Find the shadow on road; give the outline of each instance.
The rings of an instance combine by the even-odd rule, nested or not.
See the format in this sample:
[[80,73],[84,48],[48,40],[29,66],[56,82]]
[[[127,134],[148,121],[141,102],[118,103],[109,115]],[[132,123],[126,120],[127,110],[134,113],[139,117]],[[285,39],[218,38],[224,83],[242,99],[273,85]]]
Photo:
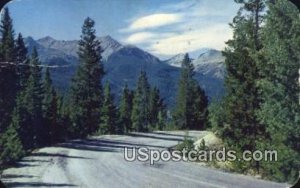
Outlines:
[[5,174],[0,177],[4,179],[21,178],[33,178],[38,176],[26,175],[21,175],[9,174]]
[[137,143],[133,143],[122,141],[114,141],[106,139],[97,139],[89,138],[91,139],[79,140],[74,140],[67,143],[63,143],[58,145],[60,147],[72,149],[85,150],[93,151],[106,152],[117,152],[121,149],[123,150],[125,146],[145,147],[165,148],[166,147],[155,145],[141,144]]
[[7,186],[7,188],[12,187],[76,187],[76,185],[70,184],[61,184],[47,183],[33,182],[29,183],[17,182],[9,182],[5,183],[5,186]]
[[30,162],[34,163],[32,162],[49,162],[49,160],[45,160],[33,159],[22,159],[20,162],[30,163]]
[[36,157],[34,156],[39,157],[59,157],[66,158],[81,159],[92,159],[90,158],[82,157],[78,156],[74,156],[62,154],[50,153],[43,152],[39,152],[37,153],[32,153],[31,156]]
[[16,162],[18,163],[14,164],[13,168],[17,168],[30,167],[34,167],[39,165],[32,164],[30,163]]
[[94,144],[100,146],[110,147],[115,148],[122,148],[122,150],[125,146],[129,146],[144,147],[152,147],[161,148],[165,148],[165,147],[157,145],[144,144],[136,143],[121,141],[114,141],[107,139],[87,139],[88,142],[90,142],[90,144]]
[[74,140],[76,141],[71,141],[67,143],[63,143],[58,145],[59,147],[71,149],[83,150],[99,152],[117,152],[117,150],[113,148],[116,148],[112,146],[102,145],[100,141],[95,142],[84,140]]

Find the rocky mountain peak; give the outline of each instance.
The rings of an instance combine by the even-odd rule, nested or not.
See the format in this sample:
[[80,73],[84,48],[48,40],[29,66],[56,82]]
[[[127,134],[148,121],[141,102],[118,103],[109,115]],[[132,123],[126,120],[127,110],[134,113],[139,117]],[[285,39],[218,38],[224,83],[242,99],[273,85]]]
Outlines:
[[49,36],[47,36],[42,38],[41,38],[37,40],[37,42],[48,43],[55,41],[57,41],[55,39]]

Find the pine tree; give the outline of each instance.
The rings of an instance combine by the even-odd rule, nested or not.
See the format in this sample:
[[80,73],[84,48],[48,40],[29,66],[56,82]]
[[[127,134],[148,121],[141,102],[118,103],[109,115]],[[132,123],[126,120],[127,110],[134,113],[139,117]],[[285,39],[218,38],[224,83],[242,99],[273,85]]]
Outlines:
[[[149,121],[152,129],[155,129],[158,123],[159,119],[159,114],[161,111],[161,117],[160,121],[163,121],[163,112],[165,109],[165,105],[163,101],[160,96],[160,92],[158,88],[157,87],[153,87],[155,88],[151,89],[149,103]],[[164,122],[160,122],[161,125]]]
[[191,122],[191,126],[189,126],[190,129],[194,129],[203,130],[206,128],[207,128],[208,120],[208,98],[206,95],[204,90],[195,82],[194,83],[192,95],[194,95],[192,97],[193,101],[192,106],[193,111],[191,111],[193,119],[192,117]]
[[110,84],[107,82],[104,89],[104,99],[101,114],[100,133],[105,134],[114,134],[118,133],[119,134],[124,132],[123,128],[117,125],[118,118],[117,115],[117,110],[115,105],[114,104],[114,99],[111,93]]
[[150,89],[149,102],[149,116],[148,116],[150,124],[152,129],[156,127],[155,126],[158,121],[159,104],[160,102],[159,89],[156,87]]
[[70,114],[69,116],[70,108],[69,110],[70,105],[69,104],[69,100],[67,96],[59,96],[57,102],[57,107],[58,105],[57,111],[58,109],[57,115],[58,113],[57,125],[58,123],[57,127],[59,128],[58,133],[58,141],[62,141],[66,140],[73,135],[71,134],[73,133],[69,132],[69,126],[71,125]]
[[132,105],[133,95],[132,91],[129,90],[127,84],[126,84],[123,90],[123,94],[122,95],[119,109],[120,119],[120,126],[123,126],[124,128],[124,132],[128,133],[128,132],[132,131],[132,124],[131,119]]
[[72,122],[71,133],[72,131],[74,136],[84,137],[91,133],[95,132],[99,125],[100,121],[100,111],[102,103],[102,91],[101,80],[104,74],[103,65],[101,61],[101,52],[102,52],[99,41],[96,38],[94,26],[95,24],[93,20],[87,17],[84,22],[82,29],[81,41],[80,39],[79,44],[79,49],[78,53],[80,61],[80,65],[79,66],[76,74],[72,81],[71,87],[70,100],[70,118]]
[[43,86],[44,90],[43,103],[43,115],[46,134],[45,139],[47,139],[49,144],[50,143],[55,143],[57,140],[59,136],[58,117],[58,97],[56,92],[52,84],[49,67],[46,70]]
[[[257,52],[262,48],[261,41],[261,31],[262,15],[264,8],[264,4],[262,0],[245,0],[243,1],[238,1],[242,6],[234,20],[231,26],[233,30],[233,38],[227,42],[227,46],[223,54],[226,58],[225,62],[227,69],[227,74],[225,81],[227,95],[224,102],[224,127],[221,134],[228,146],[235,149],[239,152],[247,150],[253,151],[257,149],[259,144],[268,136],[265,133],[265,127],[259,121],[256,114],[260,107],[260,103],[261,97],[257,86],[257,82],[260,77],[258,70],[256,59]],[[249,167],[256,167],[258,174],[259,172],[259,163],[250,162],[246,164],[244,164],[237,162],[238,168],[242,171],[249,169]]]
[[29,147],[36,147],[41,146],[45,144],[45,140],[44,139],[46,134],[46,130],[43,124],[42,107],[43,91],[41,71],[42,71],[40,67],[40,62],[38,58],[38,54],[36,49],[34,47],[31,57],[30,61],[31,71],[30,69],[31,74],[28,81],[28,84],[24,92],[24,97],[22,101],[24,101],[24,105],[26,109],[28,120],[24,126],[24,129],[32,130],[33,131],[28,133],[32,135],[26,142],[30,142],[25,144]]
[[32,142],[32,136],[33,138],[32,131],[31,127],[26,127],[26,124],[28,124],[30,116],[27,112],[26,106],[26,102],[24,98],[25,96],[25,91],[30,74],[30,70],[29,59],[27,55],[27,49],[25,46],[22,35],[19,33],[18,37],[15,42],[15,53],[16,73],[17,77],[16,82],[17,95],[16,97],[15,104],[12,116],[14,124],[18,124],[18,128],[17,131],[21,141],[24,148],[25,149],[30,149],[28,148],[32,147],[25,144]]
[[190,89],[191,81],[193,74],[194,68],[188,55],[189,54],[185,54],[184,59],[182,62],[181,69],[181,74],[179,82],[178,90],[177,94],[176,105],[175,110],[173,116],[175,126],[181,129],[187,129],[189,125],[188,118],[188,111],[191,107],[189,101],[191,99],[188,94],[191,94]]
[[133,100],[133,106],[131,118],[133,128],[135,131],[144,132],[148,131],[150,122],[149,121],[149,103],[150,85],[149,85],[146,73],[147,72],[141,71],[137,84],[137,88],[136,88]]
[[15,60],[17,64],[18,85],[18,91],[24,90],[28,81],[30,74],[29,58],[27,56],[28,51],[26,47],[25,46],[23,38],[20,32],[16,41],[15,54]]
[[25,152],[23,148],[22,144],[19,137],[18,131],[17,131],[19,127],[20,118],[16,112],[14,111],[11,124],[10,125],[5,132],[1,135],[0,144],[1,148],[0,151],[0,161],[2,161],[4,163],[11,163],[19,159],[24,156]]
[[20,139],[21,142],[25,150],[30,149],[33,147],[33,128],[31,124],[31,118],[29,113],[27,109],[27,101],[25,101],[25,90],[19,92],[16,101],[16,105],[13,112],[12,117],[14,120],[14,124],[16,124],[18,125],[18,129],[17,129]]
[[258,60],[261,78],[258,83],[260,92],[262,93],[262,104],[258,114],[260,121],[266,126],[267,132],[271,138],[263,144],[265,148],[271,148],[275,149],[279,152],[278,156],[279,160],[275,164],[265,163],[263,167],[269,173],[268,177],[282,181],[290,180],[294,181],[299,177],[298,174],[300,159],[300,127],[300,111],[299,98],[300,90],[299,85],[300,53],[300,27],[299,12],[295,6],[289,2],[284,0],[278,0],[269,4],[262,39],[263,48],[261,49]]
[[211,128],[218,136],[221,135],[222,130],[223,128],[224,120],[224,116],[225,112],[224,111],[224,100],[220,99],[215,99],[211,101],[208,108],[209,112],[208,119],[209,124],[209,128]]
[[10,14],[8,8],[4,8],[3,16],[2,17],[0,29],[1,35],[1,61],[14,62],[15,58],[14,57],[14,46],[15,48],[14,41],[14,35],[13,22],[10,16]]
[[194,67],[187,53],[182,62],[181,70],[181,74],[179,82],[177,97],[175,109],[173,115],[174,123],[177,128],[184,129],[199,129],[204,128],[207,120],[207,113],[208,113],[207,109],[208,101],[205,93],[194,78]]
[[10,123],[12,110],[15,104],[15,100],[17,91],[17,78],[14,52],[15,48],[14,41],[14,33],[12,20],[10,16],[8,8],[4,8],[3,15],[1,20],[0,31],[1,38],[0,45],[0,90],[0,133],[4,131]]

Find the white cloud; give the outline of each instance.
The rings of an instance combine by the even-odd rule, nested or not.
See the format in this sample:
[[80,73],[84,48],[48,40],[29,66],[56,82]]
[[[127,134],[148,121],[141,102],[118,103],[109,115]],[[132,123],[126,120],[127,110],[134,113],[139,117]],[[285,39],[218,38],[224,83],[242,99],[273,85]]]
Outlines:
[[193,31],[189,31],[173,36],[166,38],[162,38],[157,42],[151,44],[151,45],[146,49],[155,54],[164,55],[172,55],[180,53],[191,52],[203,48],[212,48],[220,50],[225,47],[225,41],[231,38],[232,33],[229,27],[225,25],[219,24],[221,25],[216,25]]
[[149,44],[154,42],[158,42],[163,38],[171,37],[177,35],[173,33],[166,33],[148,32],[137,32],[127,37],[125,41],[126,43],[135,44],[143,44],[147,43]]
[[220,0],[216,1],[206,0],[193,0],[189,1],[185,1],[175,4],[171,4],[167,6],[160,7],[148,16],[141,17],[134,20],[125,28],[120,31],[125,31],[123,42],[138,45],[148,51],[158,56],[171,56],[179,53],[192,52],[204,48],[212,48],[222,50],[225,46],[225,42],[232,37],[232,31],[228,24],[232,19],[236,13],[239,7],[233,3],[228,3],[228,0]]
[[128,28],[124,29],[124,31],[133,31],[151,28],[159,27],[172,24],[175,23],[180,22],[182,19],[181,15],[177,14],[159,13],[161,14],[154,14],[142,17],[137,19],[130,24]]
[[141,33],[136,33],[129,36],[126,40],[126,42],[135,44],[142,43],[151,39],[156,35],[154,33],[146,32],[139,32]]

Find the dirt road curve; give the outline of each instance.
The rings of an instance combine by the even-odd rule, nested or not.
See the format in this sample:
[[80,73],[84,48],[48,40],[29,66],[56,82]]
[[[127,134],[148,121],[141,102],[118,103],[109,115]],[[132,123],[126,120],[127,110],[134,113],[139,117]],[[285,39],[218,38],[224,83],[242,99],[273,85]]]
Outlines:
[[[76,140],[54,147],[43,148],[29,156],[24,158],[15,168],[5,170],[1,178],[7,187],[81,187],[100,188],[104,187],[111,188],[125,187],[132,188],[152,187],[173,188],[179,187],[190,188],[206,188],[210,187],[215,188],[227,187],[248,188],[280,188],[289,187],[285,184],[280,184],[256,179],[251,177],[223,172],[205,167],[198,164],[185,162],[158,162],[154,165],[150,167],[149,162],[128,162],[124,160],[124,146],[133,146],[140,147],[144,146],[153,148],[162,149],[175,145],[183,139],[184,132],[158,132],[156,133],[136,133],[124,136],[104,136],[92,138],[84,140]],[[207,132],[199,132],[193,131],[188,135],[199,138],[204,136]]]

